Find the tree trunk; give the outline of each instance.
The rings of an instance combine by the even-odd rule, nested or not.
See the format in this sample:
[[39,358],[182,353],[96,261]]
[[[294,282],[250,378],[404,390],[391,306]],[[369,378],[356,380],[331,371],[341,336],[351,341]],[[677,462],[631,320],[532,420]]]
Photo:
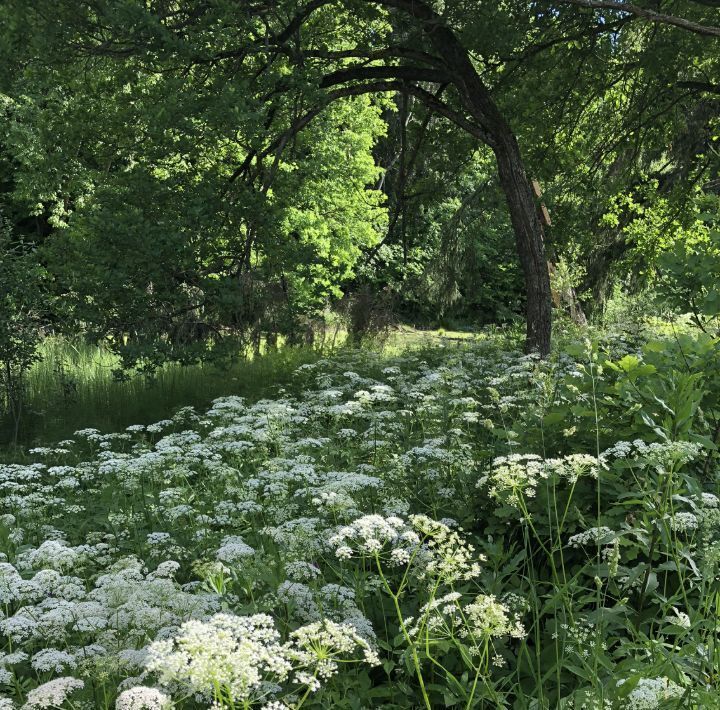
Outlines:
[[515,236],[517,250],[525,280],[527,305],[526,316],[526,351],[538,352],[544,357],[550,352],[552,315],[551,292],[548,268],[545,253],[542,230],[529,180],[525,171],[517,141],[508,127],[501,135],[496,135],[497,142],[493,147],[497,162],[500,183],[505,195]]
[[442,59],[460,96],[461,102],[485,133],[484,139],[496,156],[500,183],[506,197],[516,241],[516,247],[525,279],[527,306],[526,350],[546,355],[550,352],[552,317],[551,292],[547,262],[544,251],[543,234],[530,182],[525,171],[521,153],[515,136],[477,71],[468,52],[454,32],[426,0],[372,0],[382,5],[398,8],[420,21],[432,47]]

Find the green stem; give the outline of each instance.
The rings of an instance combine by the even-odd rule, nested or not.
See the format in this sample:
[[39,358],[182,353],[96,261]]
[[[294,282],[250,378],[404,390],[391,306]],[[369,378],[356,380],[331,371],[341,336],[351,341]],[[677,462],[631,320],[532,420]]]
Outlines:
[[382,570],[379,558],[376,552],[375,557],[376,565],[383,585],[393,602],[396,613],[403,636],[410,649],[414,666],[418,679],[425,706],[428,710],[432,710],[432,706],[429,699],[425,685],[415,644],[410,637],[407,631],[399,604],[398,596],[392,591]]

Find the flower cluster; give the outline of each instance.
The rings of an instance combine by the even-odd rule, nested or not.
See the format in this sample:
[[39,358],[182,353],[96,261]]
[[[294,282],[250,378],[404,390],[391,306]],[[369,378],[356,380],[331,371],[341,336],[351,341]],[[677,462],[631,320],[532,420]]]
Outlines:
[[[668,706],[674,700],[678,700],[685,695],[685,689],[674,681],[666,677],[657,677],[655,678],[641,678],[626,699],[626,707],[630,710],[659,710]],[[617,685],[622,685],[625,681],[620,681]]]
[[231,704],[247,700],[266,691],[260,690],[263,683],[284,681],[292,670],[271,617],[264,614],[242,617],[221,613],[213,616],[207,621],[191,620],[183,624],[174,638],[154,642],[148,649],[147,669],[157,675],[161,684],[175,683],[189,692],[197,694],[207,699]]
[[[161,685],[176,687],[223,706],[263,701],[280,691],[282,684],[289,681],[315,691],[338,671],[338,663],[352,660],[357,649],[361,657],[354,660],[375,665],[379,663],[377,655],[352,626],[325,620],[309,624],[291,633],[288,643],[283,643],[271,617],[265,614],[242,617],[220,613],[205,621],[193,620],[186,622],[172,639],[156,641],[149,647],[146,668],[157,676]],[[131,689],[118,699],[129,705],[151,696],[158,702],[164,697],[146,689]]]
[[487,640],[505,636],[520,638],[525,636],[525,629],[517,617],[507,606],[491,595],[478,595],[474,600],[463,604],[463,595],[457,592],[452,592],[432,600],[420,608],[417,619],[410,618],[405,620],[410,635],[415,637],[426,635],[434,640],[455,638],[468,639],[471,644],[471,653],[478,653],[480,648]]
[[354,557],[371,557],[392,567],[403,567],[411,565],[417,579],[434,578],[449,584],[461,579],[467,580],[479,576],[482,556],[475,554],[474,547],[463,539],[460,534],[441,521],[434,520],[425,515],[411,515],[407,521],[397,516],[368,515],[364,516],[341,528],[328,540],[337,557],[344,560]]

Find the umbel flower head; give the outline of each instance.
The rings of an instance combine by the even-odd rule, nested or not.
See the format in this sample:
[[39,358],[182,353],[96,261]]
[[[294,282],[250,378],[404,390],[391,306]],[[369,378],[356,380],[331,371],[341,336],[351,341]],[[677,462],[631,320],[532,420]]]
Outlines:
[[489,484],[489,493],[491,497],[500,502],[517,509],[523,509],[523,499],[535,498],[540,482],[552,477],[558,480],[563,479],[573,485],[582,476],[597,478],[600,469],[606,465],[604,457],[597,457],[585,454],[572,454],[559,459],[543,459],[535,454],[512,454],[498,457],[493,460],[491,473],[478,481],[479,488]]
[[513,618],[506,606],[498,601],[495,597],[486,595],[479,595],[476,599],[465,607],[465,615],[470,632],[473,636],[482,638],[499,637],[507,635],[521,639],[526,633],[521,623]]
[[451,584],[460,580],[468,580],[480,576],[480,562],[485,560],[484,556],[476,554],[474,546],[466,542],[461,535],[446,524],[432,519],[424,515],[414,515],[409,517],[414,530],[421,536],[424,544],[422,553],[419,557],[420,576],[435,578],[447,584]]
[[76,690],[84,688],[84,682],[74,677],[60,677],[45,683],[30,691],[27,696],[27,702],[22,706],[22,710],[34,710],[44,708],[52,708],[62,706],[66,699]]
[[[626,707],[630,710],[659,710],[682,698],[685,694],[685,689],[672,680],[666,677],[656,677],[654,678],[641,678],[626,699]],[[620,686],[626,681],[620,680],[617,685]]]
[[341,624],[325,619],[300,628],[291,634],[291,642],[286,648],[288,656],[296,665],[300,665],[312,672],[318,678],[327,679],[337,672],[339,659],[347,660],[348,656],[353,656],[357,650],[362,654],[362,660],[371,665],[378,665],[380,661],[377,654],[350,624]]
[[407,619],[405,623],[410,627],[410,636],[417,636],[425,625],[430,637],[437,639],[446,638],[466,638],[478,644],[492,638],[507,636],[521,638],[526,634],[524,628],[515,615],[511,613],[507,606],[498,601],[496,597],[489,595],[479,595],[470,603],[463,605],[461,593],[452,592],[441,597],[437,597],[422,607],[417,620]]
[[341,559],[349,559],[355,557],[376,557],[392,566],[403,566],[413,562],[417,578],[435,578],[449,584],[462,579],[466,580],[476,577],[480,574],[479,562],[483,560],[482,556],[475,555],[474,547],[466,542],[459,533],[444,523],[422,515],[410,516],[409,522],[395,516],[368,515],[359,518],[349,525],[341,527],[335,535],[330,538],[329,543],[335,550],[336,556]]
[[[338,624],[326,619],[308,625],[294,631],[286,644],[279,644],[279,635],[270,616],[264,614],[242,617],[221,613],[205,621],[192,620],[182,624],[176,638],[154,642],[149,648],[148,670],[157,674],[161,684],[180,686],[184,691],[199,695],[221,707],[231,707],[238,703],[263,701],[280,690],[280,685],[286,681],[307,686],[311,692],[319,689],[322,680],[326,680],[338,672],[338,662],[358,661],[376,665],[380,661],[366,640],[350,624]],[[117,708],[140,708],[144,706],[128,704]],[[127,696],[127,702],[140,702],[139,698]]]
[[123,691],[118,697],[116,701],[116,710],[167,710],[172,706],[170,698],[163,692],[155,688],[142,686],[138,686]]
[[335,535],[330,538],[329,544],[335,548],[335,553],[338,558],[345,559],[355,556],[371,555],[381,552],[389,548],[406,550],[409,555],[414,547],[418,545],[420,541],[418,535],[414,533],[404,520],[395,516],[384,517],[376,514],[362,516],[354,521],[349,525],[341,527]]
[[148,670],[155,672],[163,684],[174,682],[186,687],[190,691],[218,701],[236,702],[250,699],[266,680],[284,681],[291,669],[271,617],[261,614],[243,617],[220,613],[205,622],[197,620],[185,622],[174,639],[155,641],[149,648]]

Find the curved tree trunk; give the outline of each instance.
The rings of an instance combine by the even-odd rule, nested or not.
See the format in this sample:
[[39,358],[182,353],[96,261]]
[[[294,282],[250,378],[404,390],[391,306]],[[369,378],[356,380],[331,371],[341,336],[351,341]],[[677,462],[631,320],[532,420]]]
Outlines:
[[[369,61],[334,69],[321,78],[320,87],[325,89],[342,84],[347,86],[325,93],[326,105],[337,99],[355,95],[391,91],[419,96],[436,112],[448,118],[493,149],[497,161],[499,180],[506,197],[526,287],[527,311],[526,350],[546,355],[550,352],[552,317],[551,291],[542,230],[531,186],[526,173],[518,143],[509,125],[477,70],[468,50],[429,0],[363,0],[369,5],[379,5],[396,10],[419,24],[431,49],[431,53],[407,47],[387,47],[384,52],[350,54]],[[289,139],[316,117],[324,108],[320,103],[293,122],[292,126],[261,152],[253,154],[256,161],[275,152],[275,164]],[[285,29],[273,38],[277,45],[285,44],[318,8],[331,4],[334,0],[308,0]],[[440,94],[449,83],[457,89],[461,112],[439,99]],[[374,64],[379,59],[393,60],[399,57],[412,59],[416,64]],[[439,85],[441,89],[433,95],[416,82],[426,82]],[[247,157],[242,167],[234,172],[231,181],[241,175],[249,163]]]
[[500,183],[506,197],[516,241],[516,246],[525,281],[527,304],[526,350],[540,353],[543,357],[550,352],[552,319],[551,291],[542,230],[531,186],[527,176],[518,143],[509,125],[477,71],[468,52],[455,33],[426,0],[369,0],[406,12],[420,22],[431,45],[442,60],[465,108],[481,128],[484,140],[496,156]]
[[552,313],[551,290],[542,230],[530,183],[525,170],[517,141],[509,128],[504,134],[496,137],[498,142],[493,147],[497,162],[500,183],[505,195],[514,232],[517,251],[524,276],[527,302],[526,319],[526,349],[545,356],[550,352]]

